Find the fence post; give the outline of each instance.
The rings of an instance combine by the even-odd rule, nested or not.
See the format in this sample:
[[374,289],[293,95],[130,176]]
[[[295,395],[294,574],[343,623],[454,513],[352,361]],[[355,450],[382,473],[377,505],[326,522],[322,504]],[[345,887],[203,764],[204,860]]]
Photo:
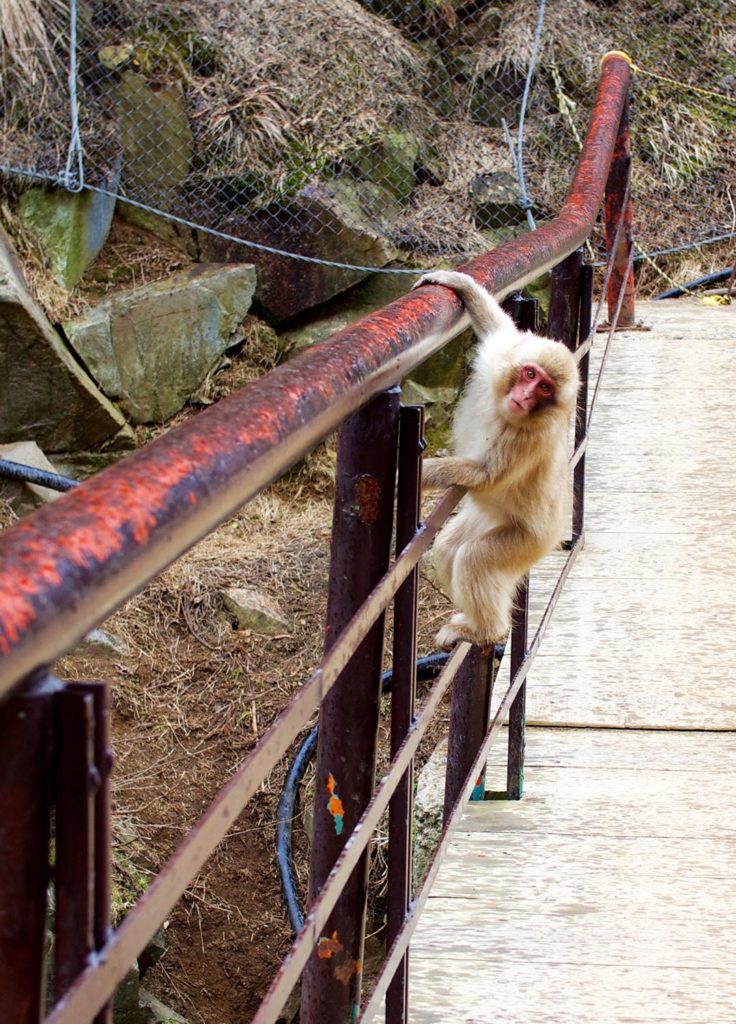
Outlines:
[[[62,996],[85,966],[92,951],[101,949],[109,937],[111,893],[110,780],[112,764],[109,721],[110,703],[108,687],[102,682],[67,682],[56,696],[56,857],[55,1000]],[[112,1010],[110,1003],[94,1017],[94,1024],[111,1024]]]
[[[592,302],[594,269],[592,264],[586,262],[581,269],[580,305],[578,339],[578,345],[582,344],[588,339],[592,324]],[[572,542],[574,543],[582,536],[584,525],[585,470],[585,452],[583,452],[576,463],[573,473],[573,505]],[[587,403],[590,354],[588,350],[582,358],[579,365],[580,379],[580,386],[577,399],[574,444],[576,451],[587,435]]]
[[[509,710],[508,732],[507,786],[506,795],[509,800],[520,800],[523,794],[525,746],[526,706],[526,682],[524,682],[518,692]],[[526,576],[517,593],[512,623],[510,651],[510,678],[513,679],[524,660],[527,652],[528,632],[529,577]]]
[[54,963],[54,999],[60,999],[85,967],[93,946],[94,866],[94,723],[93,700],[90,694],[65,687],[55,697],[56,751],[55,771],[56,851],[54,876],[56,898]]
[[[414,716],[416,684],[416,630],[418,575],[418,565],[397,592],[394,602],[394,627],[391,705],[391,758],[395,755],[409,731]],[[386,949],[390,948],[403,925],[411,897],[413,859],[412,854],[413,762],[404,775],[390,802],[389,813],[388,879]],[[421,480],[421,454],[424,447],[423,429],[424,417],[423,407],[408,406],[401,409],[397,506],[396,550],[398,555],[415,534],[419,523]],[[408,971],[409,955],[408,950],[396,971],[386,993],[386,1024],[408,1024]]]
[[583,263],[583,249],[577,249],[553,268],[551,273],[550,296],[547,336],[564,343],[574,353],[578,343],[581,284],[581,270]]
[[[623,108],[613,157],[605,190],[605,241],[609,258],[614,260],[608,286],[607,299],[609,324],[613,322],[621,290],[624,289],[624,295],[617,322],[617,330],[635,327],[635,296],[633,266],[628,265],[632,248],[633,204],[630,189],[631,167],[631,145],[629,119],[629,101],[627,96]],[[623,217],[623,225],[614,251],[614,245],[619,224]]]
[[2,995],[2,1018],[17,1024],[38,1024],[43,1012],[47,890],[49,879],[50,804],[51,800],[52,703],[56,682],[48,676],[35,679],[24,692],[5,701],[0,708],[0,899],[0,991]]
[[[388,566],[391,545],[400,389],[393,387],[350,418],[340,429],[325,646],[328,650]],[[323,702],[320,717],[309,890],[310,905],[314,901],[372,794],[375,772],[383,635],[383,617],[379,618]],[[302,977],[301,1024],[352,1024],[360,1001],[368,859],[367,855],[360,860],[328,922]]]
[[443,816],[443,821],[447,822],[487,733],[493,682],[495,672],[494,647],[483,648],[473,646],[458,672],[453,685],[449,728]]

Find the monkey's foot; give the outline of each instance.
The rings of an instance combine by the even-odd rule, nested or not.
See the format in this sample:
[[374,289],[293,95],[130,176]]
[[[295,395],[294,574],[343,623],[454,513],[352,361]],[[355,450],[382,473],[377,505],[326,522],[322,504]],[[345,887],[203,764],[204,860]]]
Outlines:
[[478,642],[465,616],[460,613],[456,613],[447,624],[440,629],[437,634],[435,639],[438,646],[443,649],[450,649],[457,643],[465,641],[472,643]]
[[493,630],[485,630],[482,634],[474,630],[463,613],[455,613],[447,624],[440,629],[436,635],[435,641],[440,648],[448,650],[460,642],[468,642],[487,649],[499,644],[504,644],[508,634],[508,627],[497,632]]

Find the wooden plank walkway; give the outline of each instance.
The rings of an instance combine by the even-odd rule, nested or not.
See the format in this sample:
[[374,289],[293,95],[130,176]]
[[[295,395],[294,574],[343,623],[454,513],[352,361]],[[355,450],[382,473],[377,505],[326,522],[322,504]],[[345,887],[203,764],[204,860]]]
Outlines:
[[[707,308],[691,300],[639,305],[638,314],[654,331],[616,335],[596,408],[588,457],[585,548],[576,563],[529,680],[527,768],[522,802],[491,801],[470,805],[435,885],[412,946],[410,1024],[736,1024],[736,452],[732,412],[736,390],[736,307]],[[489,765],[489,789],[503,789],[500,750]],[[534,574],[544,591],[561,556],[553,556]],[[547,601],[534,597],[532,626]]]

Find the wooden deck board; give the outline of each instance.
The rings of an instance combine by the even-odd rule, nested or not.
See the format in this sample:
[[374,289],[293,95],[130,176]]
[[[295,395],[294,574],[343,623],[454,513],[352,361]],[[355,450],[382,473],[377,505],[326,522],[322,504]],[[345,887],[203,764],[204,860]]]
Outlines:
[[[528,681],[528,719],[551,727],[530,727],[523,801],[490,800],[469,806],[451,846],[412,944],[410,1022],[419,1024],[736,1024],[736,601],[736,448],[723,421],[724,394],[715,379],[732,393],[736,378],[736,308],[713,310],[687,302],[643,304],[637,312],[655,331],[615,336],[597,404],[587,459],[586,542],[568,581]],[[531,624],[535,629],[564,556],[556,552],[532,572]],[[489,760],[488,790],[503,789],[505,736]],[[497,683],[494,707],[507,681],[507,667]]]

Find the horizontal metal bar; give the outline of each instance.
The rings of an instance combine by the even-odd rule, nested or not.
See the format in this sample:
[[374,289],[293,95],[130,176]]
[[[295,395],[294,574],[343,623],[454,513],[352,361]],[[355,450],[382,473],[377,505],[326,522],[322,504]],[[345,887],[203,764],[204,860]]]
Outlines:
[[421,711],[389,766],[387,773],[378,785],[368,806],[358,822],[328,877],[315,904],[310,908],[301,931],[295,940],[251,1024],[275,1024],[283,1006],[320,937],[322,929],[341,894],[346,883],[372,836],[421,741],[431,724],[439,704],[471,649],[469,643],[462,643],[454,652],[442,671]]
[[144,894],[100,952],[95,964],[87,968],[49,1015],[45,1024],[74,1024],[92,1017],[104,1004],[133,961],[233,824],[236,818],[295,738],[306,726],[321,702],[349,661],[352,654],[431,543],[439,529],[464,493],[464,488],[452,487],[444,494],[415,536],[374,589],[315,671],[265,733],[255,748],[215,797],[208,808],[185,837]]
[[[0,535],[0,697],[38,667],[53,662],[132,594],[293,464],[356,409],[380,391],[396,383],[469,323],[458,296],[447,288],[432,285],[409,293],[218,403],[34,513]],[[599,209],[630,77],[629,63],[611,53],[605,58],[586,139],[569,196],[558,216],[532,233],[502,244],[463,267],[499,299],[531,281],[577,248],[590,233]]]

